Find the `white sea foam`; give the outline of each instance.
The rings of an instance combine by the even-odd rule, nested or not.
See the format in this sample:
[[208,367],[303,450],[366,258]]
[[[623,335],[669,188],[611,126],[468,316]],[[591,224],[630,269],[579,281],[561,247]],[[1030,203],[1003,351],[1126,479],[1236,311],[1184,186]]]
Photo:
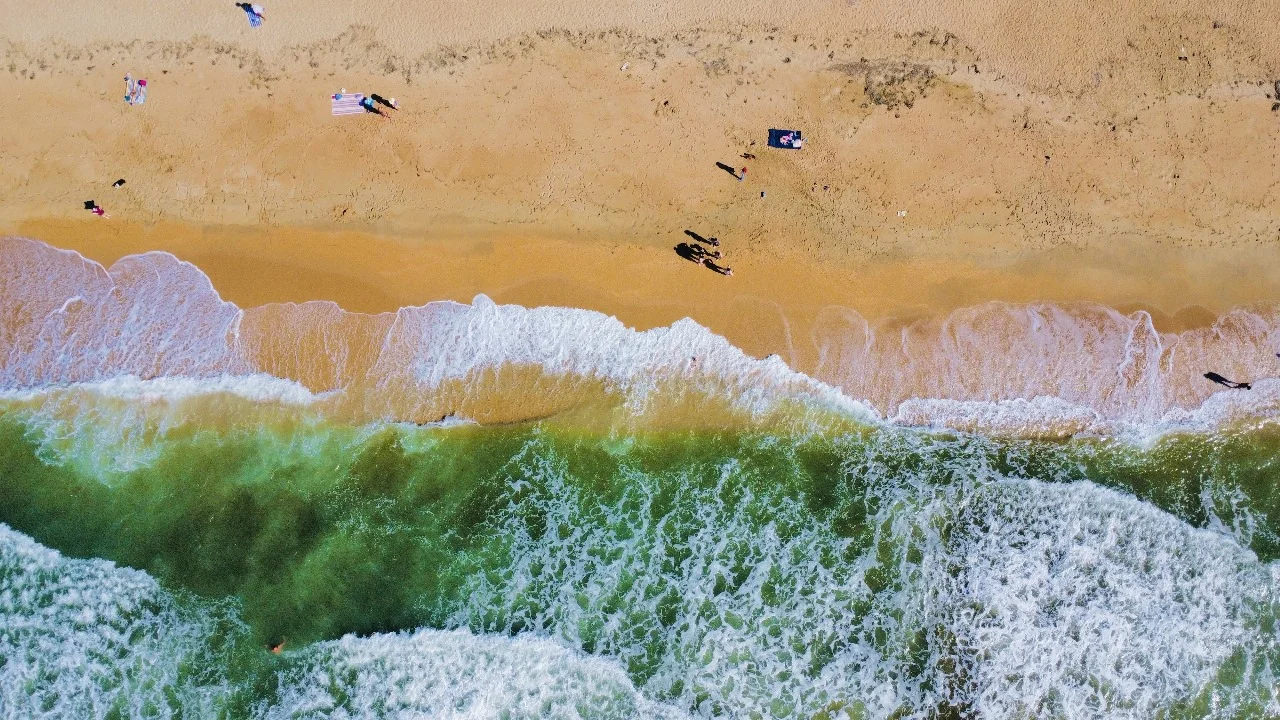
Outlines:
[[315,401],[317,396],[299,383],[264,374],[193,377],[180,376],[145,379],[130,375],[116,376],[102,380],[36,388],[0,389],[0,400],[23,402],[43,401],[56,396],[89,396],[146,403],[180,402],[192,398],[226,395],[256,402],[290,405],[306,405]]
[[166,253],[156,252],[122,258],[109,271],[76,255],[72,257],[35,242],[9,238],[0,241],[0,304],[6,308],[2,325],[6,332],[0,387],[16,388],[101,380],[130,375],[146,378],[169,376],[207,377],[248,370],[231,352],[229,340],[235,336],[241,312],[233,305],[222,301],[206,276],[194,266]]
[[[979,717],[1151,718],[1172,700],[1193,698],[1212,684],[1222,664],[1235,653],[1242,654],[1245,678],[1265,689],[1268,658],[1280,639],[1262,626],[1279,598],[1273,575],[1277,566],[1260,564],[1252,553],[1221,533],[1191,528],[1150,505],[1087,483],[1067,485],[1005,480],[974,492],[960,512],[951,555],[964,563],[951,581],[944,613],[961,655],[981,661],[970,663],[968,699]],[[1234,717],[1229,701],[1212,715]]]
[[[186,427],[211,420],[211,413],[227,416],[224,422],[232,424],[268,420],[270,411],[276,414],[307,410],[318,397],[297,383],[262,374],[249,376],[226,376],[206,378],[164,377],[145,380],[130,376],[36,389],[0,390],[0,400],[23,421],[27,437],[36,442],[38,455],[48,464],[78,464],[96,474],[126,472],[148,465],[164,452],[164,441]],[[246,418],[245,410],[260,410]]]
[[190,716],[214,717],[216,702],[231,689],[216,674],[189,673],[182,683],[183,665],[217,666],[224,661],[205,640],[215,631],[215,616],[183,609],[146,574],[99,560],[71,560],[39,545],[27,537],[0,524],[0,718],[170,717],[174,714],[171,702],[180,702]]
[[[125,257],[110,268],[29,239],[1,238],[0,248],[0,387],[7,390],[102,382],[124,377],[212,379],[270,374],[295,381],[317,393],[352,394],[343,407],[354,408],[367,420],[419,420],[437,415],[433,398],[445,384],[476,379],[508,367],[534,367],[569,384],[585,378],[622,393],[634,413],[652,407],[655,393],[699,392],[714,395],[750,412],[770,411],[781,401],[799,400],[872,422],[885,415],[898,423],[1017,435],[1060,436],[1081,433],[1133,435],[1280,417],[1280,391],[1268,379],[1280,375],[1280,309],[1232,310],[1208,327],[1162,334],[1145,311],[1126,314],[1094,304],[990,303],[892,328],[873,325],[851,310],[831,307],[822,314],[811,339],[820,359],[807,376],[774,357],[756,360],[690,319],[640,333],[601,313],[567,308],[497,305],[481,294],[470,305],[438,301],[377,316],[346,313],[332,303],[279,304],[244,310],[222,300],[201,271],[164,252]],[[1225,395],[1200,375],[1209,370],[1256,383],[1254,389]]]
[[431,718],[435,720],[478,720],[492,718],[581,718],[671,720],[689,717],[686,713],[643,698],[617,664],[597,657],[586,656],[547,639],[524,636],[513,638],[475,635],[467,631],[420,630],[413,633],[383,634],[360,638],[352,636],[318,644],[294,654],[290,669],[280,674],[280,698],[263,712],[264,718]]
[[[1034,432],[1064,409],[1063,426],[1161,424],[1169,414],[1192,412],[1219,388],[1201,377],[1210,370],[1245,381],[1280,377],[1280,308],[1231,310],[1210,326],[1178,332],[1158,332],[1148,312],[1126,314],[1091,303],[1016,305],[990,302],[900,326],[881,327],[868,322],[851,309],[826,309],[814,333],[821,359],[811,374],[889,414],[911,417],[915,424],[946,425],[953,419],[961,425],[1027,427]],[[1052,408],[1040,398],[1055,399],[1063,404]]]
[[[565,465],[535,451],[510,470],[516,494],[500,526],[508,533],[512,564],[503,572],[477,576],[458,624],[497,623],[493,630],[534,629],[614,657],[643,672],[645,693],[693,707],[704,717],[811,716],[824,709],[846,708],[869,717],[929,718],[947,704],[975,718],[1149,718],[1213,690],[1208,717],[1239,718],[1256,708],[1277,712],[1272,663],[1280,654],[1278,629],[1277,564],[1264,565],[1229,532],[1199,530],[1133,498],[1083,482],[1054,484],[998,477],[973,458],[922,460],[955,464],[942,472],[951,482],[889,469],[873,458],[858,466],[857,481],[871,493],[876,537],[868,549],[857,552],[793,500],[755,495],[729,480],[741,471],[732,462],[721,469],[721,483],[711,488],[687,476],[655,477],[634,472],[619,503],[603,508],[565,480]],[[1217,675],[1232,656],[1240,659],[1241,683],[1214,687]]]
[[609,386],[625,390],[635,411],[642,412],[649,397],[665,381],[677,380],[700,389],[721,391],[747,409],[765,410],[780,399],[802,399],[871,420],[876,414],[829,386],[790,369],[779,358],[753,359],[724,339],[687,318],[668,327],[636,332],[613,317],[589,310],[551,307],[526,308],[514,305],[498,305],[482,294],[469,305],[442,301],[399,311],[370,374],[395,397],[409,389],[428,391],[447,381],[473,377],[490,368],[512,365],[534,365],[551,375],[604,380]]
[[946,428],[970,432],[1014,437],[1047,438],[1086,435],[1118,437],[1137,444],[1147,444],[1167,434],[1182,432],[1210,432],[1224,427],[1280,421],[1280,380],[1269,378],[1253,382],[1251,390],[1221,390],[1210,395],[1200,404],[1190,409],[1171,408],[1155,419],[1108,418],[1093,408],[1074,404],[1055,397],[990,401],[926,399],[904,401],[887,421],[904,426]]
[[[110,718],[218,717],[234,688],[227,678],[234,642],[245,642],[246,629],[221,607],[192,599],[178,601],[144,573],[99,560],[71,560],[0,524],[0,718]],[[655,720],[687,718],[685,713],[642,697],[615,662],[578,653],[548,639],[477,636],[465,631],[421,630],[411,633],[341,638],[288,653],[275,698],[256,707],[255,718],[322,718],[421,717],[453,720],[499,718],[606,718]]]

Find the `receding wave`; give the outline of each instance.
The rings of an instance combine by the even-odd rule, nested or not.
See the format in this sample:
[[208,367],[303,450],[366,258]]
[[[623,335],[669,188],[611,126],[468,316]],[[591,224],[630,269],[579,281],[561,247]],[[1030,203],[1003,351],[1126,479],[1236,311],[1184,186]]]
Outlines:
[[[874,326],[849,309],[829,308],[820,319],[813,336],[818,359],[814,367],[789,368],[776,356],[755,360],[690,319],[641,333],[597,312],[564,308],[500,306],[480,295],[469,305],[439,301],[377,315],[347,312],[330,302],[276,304],[244,309],[222,300],[204,273],[164,252],[125,257],[108,269],[79,255],[24,238],[0,239],[0,387],[14,392],[80,383],[99,390],[123,378],[133,387],[167,377],[200,381],[203,387],[257,394],[266,386],[261,378],[278,378],[297,387],[271,391],[293,400],[303,388],[331,411],[362,420],[435,421],[453,416],[495,422],[544,417],[584,408],[624,407],[631,415],[661,412],[697,416],[712,412],[772,413],[788,401],[815,404],[865,419],[883,418],[901,424],[1043,436],[1211,426],[1279,416],[1280,309],[1233,310],[1209,326],[1175,333],[1156,332],[1150,315],[1085,304],[982,305],[893,328]],[[1222,391],[1201,377],[1207,369],[1254,381],[1253,391]]]

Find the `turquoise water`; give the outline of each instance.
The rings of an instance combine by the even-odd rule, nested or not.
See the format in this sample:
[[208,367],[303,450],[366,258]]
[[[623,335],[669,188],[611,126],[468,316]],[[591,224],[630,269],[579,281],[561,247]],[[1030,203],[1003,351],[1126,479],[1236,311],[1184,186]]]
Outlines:
[[926,432],[832,418],[782,429],[585,431],[549,422],[504,427],[363,425],[269,413],[220,426],[193,420],[168,433],[120,434],[107,413],[78,418],[73,437],[51,434],[47,417],[13,401],[0,416],[0,709],[5,716],[194,717],[664,717],[894,718],[1279,717],[1280,426],[1268,423],[1164,437],[1145,446],[1099,438],[1049,442]]

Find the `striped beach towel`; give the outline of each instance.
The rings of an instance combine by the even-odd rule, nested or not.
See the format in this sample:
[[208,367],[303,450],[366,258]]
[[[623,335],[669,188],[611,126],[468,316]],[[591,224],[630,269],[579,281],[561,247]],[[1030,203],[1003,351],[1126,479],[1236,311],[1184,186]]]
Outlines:
[[123,99],[129,104],[133,105],[144,104],[146,100],[147,90],[147,81],[144,79],[138,80],[134,80],[130,74],[125,75],[126,89],[126,94]]
[[357,93],[339,93],[331,96],[331,109],[334,116],[365,113],[364,108],[359,104],[364,97],[363,94]]

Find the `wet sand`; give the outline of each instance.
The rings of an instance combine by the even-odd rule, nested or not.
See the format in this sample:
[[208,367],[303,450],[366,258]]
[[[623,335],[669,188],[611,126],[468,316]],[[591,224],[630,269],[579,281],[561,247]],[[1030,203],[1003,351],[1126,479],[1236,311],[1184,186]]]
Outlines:
[[[226,298],[241,305],[328,298],[353,311],[374,312],[485,293],[499,302],[596,308],[642,329],[690,316],[756,356],[776,353],[801,370],[816,362],[815,325],[843,308],[880,323],[906,321],[988,301],[1088,301],[1152,312],[1161,331],[1203,325],[1234,305],[1273,304],[1280,295],[1280,274],[1270,269],[1280,240],[1280,116],[1272,110],[1277,54],[1261,5],[1202,6],[1191,16],[1175,5],[1109,6],[1106,13],[1062,5],[887,9],[886,4],[802,3],[783,19],[766,3],[670,4],[588,10],[570,3],[543,3],[522,14],[379,7],[358,26],[348,7],[268,8],[268,23],[251,31],[239,10],[179,7],[78,15],[75,1],[0,30],[8,73],[0,74],[0,90],[25,108],[3,120],[6,135],[31,139],[0,149],[0,233],[31,236],[108,264],[125,254],[164,249],[198,265]],[[720,237],[734,276],[723,278],[675,256],[685,228]],[[343,88],[399,98],[391,118],[329,116],[327,95]],[[809,143],[800,153],[763,148],[770,126],[803,128]],[[132,108],[121,101],[124,71],[151,80],[148,104]],[[99,220],[80,209],[83,200],[96,199],[112,216]],[[750,168],[745,183],[716,168],[717,161]]]

